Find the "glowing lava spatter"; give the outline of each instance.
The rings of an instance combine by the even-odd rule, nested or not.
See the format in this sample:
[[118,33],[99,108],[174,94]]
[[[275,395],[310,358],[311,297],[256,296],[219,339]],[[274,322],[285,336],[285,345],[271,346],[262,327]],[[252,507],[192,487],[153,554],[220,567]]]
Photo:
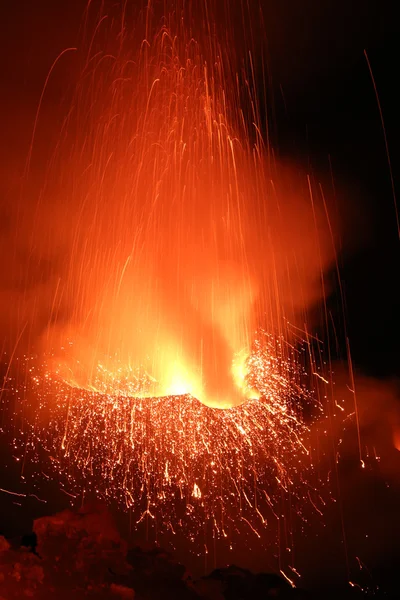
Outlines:
[[[42,189],[35,222],[38,228],[52,214],[52,227],[46,229],[45,248],[56,248],[60,263],[44,338],[44,365],[31,368],[22,411],[26,438],[25,452],[37,453],[44,447],[73,490],[92,490],[100,497],[120,500],[141,519],[144,514],[172,528],[181,523],[194,533],[208,518],[223,537],[228,523],[242,518],[257,537],[272,513],[279,520],[281,510],[276,509],[282,494],[291,498],[291,511],[314,491],[312,487],[302,488],[313,467],[303,409],[322,410],[308,386],[293,332],[307,321],[307,307],[320,297],[321,269],[332,259],[332,248],[325,245],[315,191],[305,178],[299,190],[272,159],[264,139],[251,52],[239,63],[229,51],[234,36],[228,29],[220,46],[205,5],[195,17],[187,4],[176,1],[160,22],[149,4],[145,20],[130,31],[127,9],[117,15],[101,14],[91,35],[86,34],[80,54],[83,68]],[[50,357],[49,348],[68,347]]]
[[57,470],[67,478],[70,490],[80,493],[84,490],[96,490],[97,497],[116,500],[133,510],[139,522],[144,513],[157,519],[160,528],[181,523],[193,530],[206,520],[212,520],[220,535],[238,519],[245,518],[257,535],[278,509],[282,490],[291,495],[293,507],[302,502],[310,487],[302,488],[306,473],[312,471],[312,462],[303,412],[313,406],[315,418],[320,416],[315,397],[306,390],[307,376],[299,361],[296,349],[288,348],[285,341],[261,333],[250,359],[248,380],[256,384],[261,398],[248,401],[241,406],[223,410],[208,408],[191,396],[171,396],[159,398],[138,398],[137,394],[143,392],[149,382],[122,371],[105,379],[100,367],[97,391],[84,390],[70,385],[53,369],[42,376],[43,367],[32,364],[29,368],[31,378],[26,395],[34,405],[39,400],[34,427],[30,431],[28,446],[31,450],[43,448],[53,457]]

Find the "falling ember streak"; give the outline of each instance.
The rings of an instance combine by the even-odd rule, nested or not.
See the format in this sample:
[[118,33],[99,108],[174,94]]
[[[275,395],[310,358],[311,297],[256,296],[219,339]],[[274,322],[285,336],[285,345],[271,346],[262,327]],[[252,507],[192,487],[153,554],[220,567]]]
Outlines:
[[77,497],[77,495],[71,493],[66,491],[65,489],[61,488],[60,487],[60,491],[66,495],[74,499],[78,498]]
[[34,498],[40,502],[43,503],[47,503],[47,500],[39,498],[36,494],[29,493],[29,497],[33,497]]
[[31,160],[37,127],[42,104],[45,93],[51,76],[56,66],[62,57],[67,53],[73,51],[77,51],[77,47],[71,47],[63,50],[56,58],[51,66],[46,78],[41,94],[38,105],[35,117],[30,144],[28,155],[25,168],[25,177],[29,174]]
[[317,513],[318,512],[322,517],[323,514],[321,510],[317,508],[317,507],[313,501],[311,497],[310,492],[308,492],[308,497],[311,503],[315,509]]
[[364,592],[364,589],[358,584],[351,581],[349,581],[349,585],[354,588],[355,587],[361,590],[361,592]]
[[0,492],[5,493],[9,495],[20,497],[26,497],[26,494],[19,493],[8,490],[1,488],[0,487]]
[[296,576],[297,574],[297,577],[301,578],[301,576],[299,572],[292,566],[289,565],[289,567]]
[[369,58],[366,49],[364,49],[364,54],[373,86],[379,112],[383,135],[389,172],[395,213],[398,235],[400,240],[400,221],[398,208],[397,203],[396,191],[391,160],[384,118],[382,108],[376,83],[375,79]]
[[251,524],[246,518],[242,517],[242,519],[250,528],[258,538],[262,538],[261,537],[259,533]]
[[296,586],[294,582],[285,574],[283,570],[280,570],[281,575],[283,576],[286,581],[290,584],[292,588],[296,588]]
[[346,338],[347,353],[348,359],[349,371],[351,384],[352,388],[349,388],[353,395],[354,399],[354,403],[356,423],[358,441],[359,457],[360,463],[362,468],[365,468],[365,464],[363,459],[362,452],[361,438],[358,408],[356,392],[352,361],[350,351],[350,345],[349,340],[350,339]]
[[329,384],[329,381],[325,378],[323,377],[319,374],[315,372],[313,372],[313,375],[317,377],[322,381],[327,384]]

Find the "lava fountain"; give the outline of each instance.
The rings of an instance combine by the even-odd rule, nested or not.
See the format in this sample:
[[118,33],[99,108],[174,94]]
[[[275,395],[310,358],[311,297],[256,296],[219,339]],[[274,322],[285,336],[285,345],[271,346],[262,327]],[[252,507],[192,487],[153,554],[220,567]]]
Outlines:
[[[212,18],[201,10],[195,19],[179,1],[159,20],[150,4],[134,28],[128,21],[127,8],[116,17],[104,12],[97,18],[94,33],[84,33],[81,74],[42,189],[39,214],[52,217],[47,243],[66,257],[53,297],[49,327],[44,337],[46,348],[69,347],[69,354],[64,353],[66,379],[83,388],[93,389],[99,366],[110,374],[122,365],[141,372],[148,385],[136,394],[154,397],[188,393],[211,406],[228,407],[258,396],[258,391],[245,386],[246,363],[258,326],[276,335],[286,335],[286,321],[303,326],[310,293],[315,294],[315,280],[325,259],[316,225],[316,212],[306,185],[304,194],[285,181],[284,169],[280,172],[263,140],[254,77],[228,52],[229,34],[221,47],[212,31]],[[243,102],[250,107],[248,116],[243,110]]]
[[[286,510],[303,515],[296,503],[308,498],[319,515],[323,506],[313,465],[314,452],[308,430],[314,418],[321,416],[326,389],[320,393],[316,381],[326,385],[308,326],[308,310],[327,292],[322,273],[334,258],[332,227],[321,190],[313,181],[276,161],[264,127],[251,40],[243,39],[243,60],[235,54],[235,34],[227,17],[225,31],[219,36],[210,3],[177,2],[149,5],[133,19],[129,3],[102,9],[93,21],[94,2],[89,2],[77,57],[79,75],[30,222],[29,257],[43,256],[51,266],[46,287],[46,322],[35,359],[27,358],[28,379],[16,384],[6,377],[6,384],[20,401],[23,463],[38,464],[43,448],[69,483],[69,489],[91,490],[101,497],[118,499],[142,517],[160,516],[160,523],[170,528],[183,523],[194,533],[208,519],[224,538],[226,524],[235,531],[237,514],[256,537],[268,521],[266,514],[283,523]],[[37,114],[25,177],[26,194],[40,128],[40,109]],[[37,287],[27,330],[32,334],[42,297]],[[28,267],[26,289],[33,275]]]

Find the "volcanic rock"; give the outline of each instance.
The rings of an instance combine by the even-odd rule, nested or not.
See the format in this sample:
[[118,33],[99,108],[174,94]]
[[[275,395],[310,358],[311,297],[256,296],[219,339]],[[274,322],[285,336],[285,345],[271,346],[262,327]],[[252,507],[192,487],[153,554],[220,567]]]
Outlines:
[[214,570],[208,577],[203,578],[194,584],[200,596],[209,600],[255,600],[269,598],[295,598],[304,597],[304,592],[299,590],[295,590],[284,580],[277,575],[264,573],[254,574],[248,570],[232,565],[227,568]]
[[34,533],[24,537],[19,548],[12,548],[5,538],[0,537],[0,600],[19,600],[25,598],[36,600],[46,600],[53,598],[60,600],[81,600],[89,598],[119,600],[257,600],[269,598],[296,598],[296,594],[286,582],[276,575],[261,574],[255,575],[249,571],[234,566],[214,571],[207,577],[194,581],[183,566],[175,561],[170,554],[158,548],[144,549],[137,547],[128,550],[127,544],[121,537],[110,515],[104,507],[90,506],[76,512],[67,510],[52,516],[39,519],[34,522]]

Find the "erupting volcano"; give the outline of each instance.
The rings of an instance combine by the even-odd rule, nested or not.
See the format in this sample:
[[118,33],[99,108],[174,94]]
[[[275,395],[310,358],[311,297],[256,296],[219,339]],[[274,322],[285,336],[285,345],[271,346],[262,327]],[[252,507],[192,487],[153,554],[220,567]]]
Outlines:
[[[392,575],[398,597],[398,555],[400,483],[400,423],[397,380],[389,380],[398,369],[396,282],[398,239],[391,239],[396,178],[391,119],[392,52],[387,40],[393,19],[368,3],[265,2],[260,0],[45,0],[4,4],[3,92],[0,97],[0,453],[0,596],[40,595],[80,589],[83,597],[99,594],[149,598],[180,588],[183,598],[297,596],[290,586],[316,590],[339,585],[357,595],[361,589],[379,595]],[[174,568],[175,558],[194,574],[183,583],[184,567]],[[22,542],[33,550],[18,549],[17,538],[28,533]],[[173,553],[174,561],[167,560],[160,548]],[[110,525],[112,516],[125,542]],[[160,575],[159,591],[151,586]]]
[[[323,271],[334,259],[332,224],[322,190],[313,180],[276,161],[268,138],[268,120],[257,90],[259,80],[251,36],[242,38],[243,54],[234,51],[235,32],[227,3],[225,31],[207,2],[200,2],[194,12],[190,3],[176,1],[160,6],[150,3],[143,12],[133,15],[128,6],[105,9],[94,19],[92,3],[88,5],[79,49],[65,49],[52,66],[46,85],[62,60],[78,63],[77,82],[31,218],[27,216],[32,267],[38,255],[54,268],[34,303],[24,298],[19,311],[28,316],[30,340],[42,324],[41,334],[25,363],[28,379],[12,387],[22,401],[14,413],[22,418],[24,465],[27,456],[41,465],[43,450],[68,482],[69,489],[120,501],[141,519],[154,518],[172,531],[183,524],[194,539],[204,522],[211,521],[215,536],[231,537],[238,515],[255,537],[271,518],[277,521],[295,513],[306,523],[301,504],[306,500],[319,515],[324,502],[313,466],[314,449],[308,429],[324,413],[330,364],[324,371],[320,343],[309,334],[308,312],[325,294]],[[26,170],[23,194],[27,193],[42,121],[39,103]]]

